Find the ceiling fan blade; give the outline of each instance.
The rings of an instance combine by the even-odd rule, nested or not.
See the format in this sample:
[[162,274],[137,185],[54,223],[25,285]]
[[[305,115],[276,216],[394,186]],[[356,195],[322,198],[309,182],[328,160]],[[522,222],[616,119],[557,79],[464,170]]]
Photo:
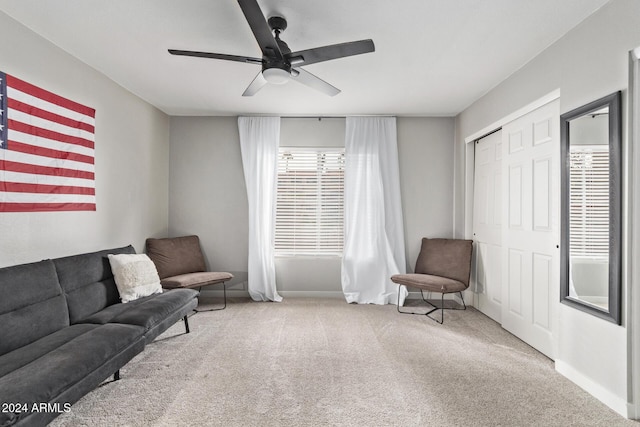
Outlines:
[[243,56],[232,55],[203,52],[169,49],[169,53],[173,55],[186,56],[206,58],[226,60],[241,62],[252,63],[256,63],[261,64],[263,59]]
[[374,42],[370,39],[355,41],[320,47],[294,52],[287,54],[286,57],[294,66],[301,66],[329,60],[367,53],[375,51]]
[[237,0],[259,45],[263,55],[273,57],[280,60],[284,57],[274,37],[265,17],[256,0]]
[[246,89],[242,95],[243,96],[252,96],[256,93],[263,87],[267,84],[267,80],[263,77],[262,72],[259,72],[258,74],[251,83]]
[[[308,72],[301,68],[295,68],[291,75],[291,79],[300,83],[308,86],[326,94],[330,96],[334,96],[340,93],[341,91],[313,74]],[[294,76],[295,72],[299,73]]]

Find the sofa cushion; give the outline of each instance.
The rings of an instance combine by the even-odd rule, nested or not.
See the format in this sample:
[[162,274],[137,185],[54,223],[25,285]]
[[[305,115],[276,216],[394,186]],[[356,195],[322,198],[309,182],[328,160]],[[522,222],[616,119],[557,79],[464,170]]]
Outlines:
[[467,288],[467,285],[457,280],[451,279],[444,277],[425,274],[400,274],[391,276],[391,280],[395,283],[428,291],[433,291],[443,293],[453,293],[463,291]]
[[52,260],[46,260],[39,262],[8,267],[0,268],[0,287],[2,294],[0,301],[0,356],[59,330],[69,325],[69,315],[66,302]]
[[205,271],[206,269],[205,262],[201,250],[198,236],[197,235],[169,238],[148,238],[146,241],[146,251],[157,267],[158,273],[161,279],[182,274]]
[[70,320],[72,324],[81,322],[85,318],[109,306],[120,302],[119,295],[107,256],[109,254],[133,254],[136,250],[131,246],[124,247],[59,258],[53,260],[61,286],[66,294],[69,311]]
[[162,289],[157,271],[155,265],[146,254],[109,254],[108,257],[120,297],[121,301],[125,303],[147,296],[157,293],[162,293]]
[[99,326],[94,324],[79,324],[67,327],[43,337],[36,341],[0,356],[0,378],[7,374],[28,364],[83,334]]
[[[113,359],[119,359],[122,353],[138,353],[144,349],[143,328],[132,325],[109,324],[103,325],[79,325],[69,332],[61,331],[49,339],[60,341],[49,351],[40,355],[45,347],[54,345],[52,343],[42,344],[37,342],[20,350],[24,355],[32,351],[40,357],[26,356],[30,362],[0,377],[0,402],[18,402],[31,409],[36,404],[59,401],[58,397],[65,394],[95,372],[100,370]],[[5,411],[0,413],[0,425],[11,425],[29,416],[29,411],[22,413]],[[115,371],[103,375],[102,380]]]
[[199,292],[189,289],[178,289],[146,297],[127,303],[121,303],[110,306],[83,320],[88,323],[96,323],[100,324],[113,323],[122,323],[136,325],[143,327],[146,331],[154,327],[173,313],[180,311],[187,313],[192,308],[191,305],[197,304],[196,298]]

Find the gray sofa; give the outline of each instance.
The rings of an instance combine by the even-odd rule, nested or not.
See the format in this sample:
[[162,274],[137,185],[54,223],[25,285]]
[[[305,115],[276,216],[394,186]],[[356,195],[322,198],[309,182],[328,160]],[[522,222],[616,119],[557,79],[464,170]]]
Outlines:
[[144,349],[146,345],[180,319],[184,319],[186,332],[189,332],[187,315],[197,306],[198,291],[190,289],[178,289],[156,294],[126,303],[120,302],[107,254],[134,254],[133,246],[125,247],[13,266],[0,269],[0,403],[0,426],[25,425],[45,425],[61,413],[70,410],[70,406],[109,377],[119,378],[119,369]]

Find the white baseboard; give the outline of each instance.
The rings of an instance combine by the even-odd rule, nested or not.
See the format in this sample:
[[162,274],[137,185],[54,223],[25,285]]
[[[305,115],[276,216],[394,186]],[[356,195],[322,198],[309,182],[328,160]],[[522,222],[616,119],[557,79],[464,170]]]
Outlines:
[[[203,297],[222,298],[223,296],[223,289],[215,290],[201,290],[199,294]],[[241,289],[235,290],[237,289],[227,289],[226,292],[227,297],[249,297],[248,291]]]
[[[278,293],[284,298],[332,298],[343,299],[344,295],[342,291],[289,291],[279,290]],[[226,293],[228,297],[249,297],[248,291],[241,289],[227,289]],[[204,297],[218,298],[223,296],[223,290],[220,289],[210,290],[202,290],[200,294]],[[407,299],[421,299],[421,295],[420,292],[409,292]],[[445,299],[454,299],[460,303],[459,296],[452,294],[445,294]],[[430,299],[435,298],[440,299],[440,294],[434,294],[429,296],[426,292],[424,295]],[[468,306],[472,305],[465,298],[465,302]]]
[[[340,291],[284,291],[278,290],[278,293],[284,298],[339,298],[344,299],[344,294]],[[227,289],[227,297],[244,297],[249,298],[250,296],[247,290],[239,290]],[[221,298],[223,295],[223,290],[201,290],[201,296],[206,297],[210,297]]]
[[[438,300],[441,298],[441,294],[433,291],[430,295],[428,292],[425,292],[425,297],[430,300]],[[456,294],[445,294],[444,297],[445,300],[454,300],[459,303],[461,302],[460,299],[459,294],[455,293]],[[418,291],[414,292],[409,292],[406,299],[422,299],[421,293]],[[468,306],[472,306],[471,301],[467,301],[468,297],[465,293],[465,304]]]
[[564,362],[555,360],[555,370],[592,395],[606,405],[624,417],[629,418],[636,417],[634,405],[630,404],[624,399],[612,393]]
[[640,420],[640,408],[637,408],[636,404],[632,403],[628,404],[627,414],[627,418],[634,420]]
[[278,291],[280,295],[284,298],[322,298],[343,299],[345,298],[342,291]]

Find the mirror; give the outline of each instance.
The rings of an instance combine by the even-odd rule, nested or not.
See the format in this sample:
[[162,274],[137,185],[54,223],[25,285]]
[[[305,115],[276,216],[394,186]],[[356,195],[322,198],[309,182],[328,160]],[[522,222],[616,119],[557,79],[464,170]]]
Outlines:
[[621,93],[617,92],[561,115],[562,213],[561,233],[562,237],[561,266],[561,302],[620,325],[621,289],[621,136]]

